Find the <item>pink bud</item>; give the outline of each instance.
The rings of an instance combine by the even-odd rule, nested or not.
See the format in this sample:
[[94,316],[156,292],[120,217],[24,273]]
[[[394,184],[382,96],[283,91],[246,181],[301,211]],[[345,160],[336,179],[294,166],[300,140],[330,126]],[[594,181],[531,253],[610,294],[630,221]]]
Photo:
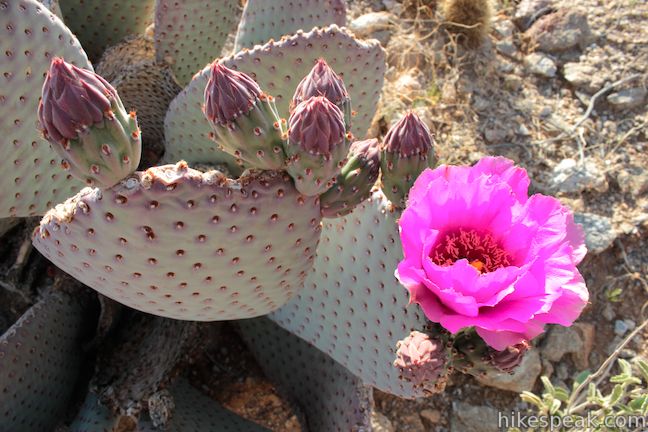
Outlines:
[[437,392],[442,390],[445,384],[444,376],[446,361],[445,347],[440,341],[432,338],[423,332],[413,331],[407,337],[397,343],[397,349],[396,358],[394,364],[400,371],[402,378],[410,382],[415,386],[419,386],[431,392]]
[[57,57],[52,61],[42,89],[42,99],[39,105],[38,112],[39,119],[43,133],[49,140],[62,144],[71,139],[77,139],[80,132],[95,124],[103,122],[105,116],[111,112],[111,101],[118,99],[116,90],[103,78],[91,71],[79,68]]
[[297,106],[289,118],[289,139],[291,143],[299,145],[301,149],[311,154],[328,156],[332,154],[335,148],[344,143],[346,133],[343,114],[339,108],[323,96],[309,98]]
[[295,94],[291,103],[291,111],[300,103],[312,97],[319,96],[323,96],[339,107],[344,101],[349,99],[347,91],[342,80],[328,65],[324,59],[319,59],[308,75],[304,77],[297,87]]
[[387,153],[397,153],[402,157],[410,157],[416,155],[425,155],[433,148],[433,142],[431,134],[428,128],[422,120],[413,112],[409,112],[388,131],[384,138],[384,148]]
[[261,89],[253,79],[244,73],[230,69],[215,61],[211,67],[211,74],[204,93],[204,112],[208,119],[214,123],[225,124],[231,122],[240,116],[248,113],[252,108],[262,93]]
[[526,352],[529,350],[530,346],[527,341],[522,341],[522,342],[508,347],[502,351],[491,350],[490,355],[490,362],[500,370],[507,372],[512,372],[522,361]]

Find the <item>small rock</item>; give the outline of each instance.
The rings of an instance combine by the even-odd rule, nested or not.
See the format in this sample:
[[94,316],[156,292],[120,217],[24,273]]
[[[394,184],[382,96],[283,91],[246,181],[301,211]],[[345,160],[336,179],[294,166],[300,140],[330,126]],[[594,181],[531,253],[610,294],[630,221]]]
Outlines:
[[596,75],[597,72],[594,66],[577,62],[570,63],[566,63],[563,68],[563,74],[566,80],[577,88],[582,88],[589,92],[597,90],[591,85],[592,81],[592,77]]
[[502,20],[496,21],[493,25],[494,30],[503,38],[511,38],[515,29],[515,25],[512,21],[504,19],[506,20]]
[[484,137],[487,142],[492,143],[497,143],[501,142],[506,138],[507,134],[505,130],[497,126],[492,126],[494,127],[490,127],[484,131]]
[[390,12],[396,15],[400,15],[403,11],[403,5],[399,2],[395,0],[383,0],[382,2],[384,7]]
[[542,366],[540,356],[537,349],[532,349],[527,353],[519,366],[514,370],[513,374],[503,373],[489,373],[485,376],[477,378],[479,382],[485,385],[518,393],[532,390],[536,381],[542,370]]
[[614,324],[614,333],[620,336],[624,336],[627,332],[632,330],[636,327],[636,323],[632,320],[628,319],[624,320],[616,320]]
[[589,366],[589,358],[594,344],[595,328],[593,324],[588,322],[577,322],[573,327],[579,332],[582,343],[582,348],[577,352],[571,354],[577,367],[581,370],[587,369]]
[[495,46],[496,50],[502,54],[508,57],[514,58],[516,56],[517,52],[517,47],[509,40],[503,40],[498,42],[497,42]]
[[585,233],[585,242],[589,253],[597,254],[605,250],[613,243],[617,236],[617,233],[613,230],[611,218],[590,213],[575,213],[574,218],[575,222],[581,224]]
[[383,414],[379,412],[374,410],[371,417],[371,430],[374,432],[394,432],[394,428],[390,420]]
[[538,17],[542,15],[544,11],[551,12],[551,0],[521,0],[516,9],[514,16],[514,21],[521,30],[526,30]]
[[575,353],[582,349],[583,342],[578,331],[572,327],[554,326],[549,331],[542,344],[542,357],[554,362],[558,362],[566,353]]
[[578,193],[587,190],[594,190],[603,192],[609,188],[604,174],[600,171],[597,165],[593,160],[585,159],[584,163],[580,164],[575,159],[564,159],[557,165],[553,169],[552,185],[555,190],[566,193]]
[[410,415],[402,416],[398,425],[399,431],[416,432],[425,432],[426,430],[424,425],[419,415],[415,414]]
[[360,16],[350,23],[349,27],[359,38],[374,38],[379,40],[383,46],[386,46],[391,36],[393,28],[393,24],[396,20],[396,17],[392,14],[388,12],[372,12]]
[[413,75],[412,73],[406,72],[399,76],[393,84],[399,95],[409,95],[413,93],[421,90],[422,86],[417,76]]
[[426,422],[430,423],[430,425],[432,425],[440,423],[442,417],[440,411],[436,410],[428,409],[424,409],[419,413],[422,419]]
[[498,410],[487,406],[475,406],[465,402],[454,402],[453,407],[450,431],[453,432],[492,432],[494,427],[498,424]]
[[519,125],[516,132],[518,135],[525,136],[529,136],[532,134],[524,124],[519,124]]
[[583,11],[574,9],[561,9],[556,12],[544,16],[537,20],[525,33],[525,38],[527,39],[541,51],[551,53],[565,51],[578,46],[582,49],[586,47],[592,40],[592,34],[590,30],[587,18],[587,14]]
[[542,108],[539,113],[539,116],[545,118],[551,116],[553,112],[553,110],[551,107],[547,106],[546,106]]
[[625,193],[628,193],[636,197],[638,197],[648,192],[648,170],[637,166],[629,166],[622,170],[619,170],[617,174],[617,181],[621,190]]
[[628,89],[625,89],[607,96],[607,100],[610,105],[617,110],[622,110],[631,109],[642,105],[646,98],[647,90],[643,88],[632,88]]
[[606,303],[603,310],[602,314],[605,319],[609,321],[611,321],[614,319],[616,315],[610,303]]
[[557,67],[555,63],[552,59],[547,56],[540,53],[534,53],[527,55],[524,59],[525,64],[531,73],[551,78],[555,76],[557,71]]

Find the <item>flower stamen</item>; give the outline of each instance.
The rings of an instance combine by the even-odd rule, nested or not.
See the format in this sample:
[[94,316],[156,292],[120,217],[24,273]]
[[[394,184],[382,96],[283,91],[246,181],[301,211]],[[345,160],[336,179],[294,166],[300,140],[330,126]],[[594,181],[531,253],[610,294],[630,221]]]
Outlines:
[[487,273],[511,265],[511,260],[508,254],[493,237],[490,233],[485,233],[472,229],[465,229],[461,228],[446,233],[431,251],[430,257],[435,264],[442,266],[449,266],[461,259],[467,259],[471,265],[481,273]]

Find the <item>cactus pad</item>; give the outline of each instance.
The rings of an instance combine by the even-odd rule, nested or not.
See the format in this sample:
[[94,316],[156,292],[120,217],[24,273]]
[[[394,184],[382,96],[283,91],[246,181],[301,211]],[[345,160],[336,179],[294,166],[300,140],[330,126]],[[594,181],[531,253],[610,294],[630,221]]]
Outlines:
[[83,357],[82,346],[84,329],[93,326],[89,322],[88,305],[78,298],[62,293],[54,293],[48,295],[26,312],[0,339],[0,423],[2,431],[23,432],[53,430],[68,408],[81,367]]
[[42,138],[37,129],[37,111],[42,85],[52,59],[58,55],[81,67],[91,68],[84,52],[76,39],[59,19],[36,0],[0,0],[0,46],[3,57],[0,63],[0,130],[3,136],[0,142],[0,170],[3,174],[0,178],[0,217],[37,215],[45,213],[52,206],[74,194],[84,187],[84,183],[73,178],[59,167],[60,158],[47,141]]
[[403,258],[396,221],[399,215],[380,191],[376,191],[369,199],[358,205],[353,212],[339,219],[325,219],[314,268],[307,278],[304,290],[290,302],[270,316],[274,321],[327,353],[368,384],[401,397],[410,398],[425,396],[423,390],[399,378],[399,372],[393,365],[396,355],[396,343],[407,336],[411,330],[423,329],[428,321],[417,305],[409,305],[409,294],[393,275],[398,263]]
[[268,376],[278,384],[279,389],[301,407],[307,418],[308,431],[349,431],[370,430],[369,423],[373,402],[371,389],[334,360],[310,344],[280,327],[265,317],[242,321],[238,325],[247,344]]
[[[353,108],[357,113],[353,119],[352,132],[357,137],[364,137],[371,123],[382,88],[385,65],[385,53],[377,41],[359,42],[346,30],[333,25],[325,29],[316,29],[308,33],[299,32],[295,35],[241,52],[222,60],[224,66],[244,72],[256,80],[262,90],[276,98],[276,105],[281,117],[288,118],[289,105],[298,84],[311,70],[319,58],[323,58],[343,80],[350,97]],[[223,154],[209,137],[211,130],[210,124],[202,113],[204,91],[210,74],[210,68],[206,67],[192,81],[171,103],[165,121],[165,131],[167,150],[165,161],[172,162],[182,159],[191,162],[220,162],[227,158],[226,162],[233,162],[231,157]]]
[[237,319],[258,316],[278,308],[302,288],[306,274],[311,268],[320,233],[319,200],[298,195],[287,174],[272,172],[250,173],[235,181],[227,178],[217,171],[202,173],[180,164],[155,167],[143,172],[137,172],[114,187],[104,191],[88,188],[51,211],[44,217],[33,241],[36,248],[60,268],[101,293],[133,308],[165,317],[202,321]]
[[309,31],[315,27],[320,27],[335,24],[341,27],[346,25],[346,8],[344,0],[274,0],[270,3],[266,0],[248,0],[245,5],[236,36],[234,52],[237,52],[245,48],[251,48],[255,45],[265,43],[271,39],[279,40],[282,36],[292,34],[300,30]]
[[106,48],[116,44],[127,36],[144,32],[153,19],[154,0],[115,0],[108,2],[101,0],[60,0],[60,6],[65,22],[87,50],[89,57],[94,61],[98,59]]
[[164,62],[170,65],[179,84],[183,87],[190,82],[193,75],[220,55],[229,33],[234,29],[240,12],[237,2],[229,0],[186,0],[181,2],[174,0],[158,0],[155,15],[155,42],[157,59],[160,63]]

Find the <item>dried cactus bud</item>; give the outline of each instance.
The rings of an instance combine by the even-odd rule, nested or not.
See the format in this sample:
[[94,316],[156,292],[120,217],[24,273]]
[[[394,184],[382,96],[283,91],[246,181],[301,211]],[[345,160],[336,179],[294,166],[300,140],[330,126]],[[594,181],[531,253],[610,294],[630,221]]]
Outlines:
[[412,331],[406,338],[397,342],[396,360],[394,362],[394,366],[400,370],[401,378],[410,382],[416,387],[422,387],[426,392],[433,393],[438,393],[444,390],[446,381],[446,368],[447,358],[444,344],[439,340],[432,338],[427,334],[417,331]]
[[285,159],[282,140],[284,133],[285,120],[280,119],[272,96],[264,94],[254,80],[245,74],[228,68],[215,61],[211,67],[211,74],[204,92],[204,104],[203,111],[212,126],[213,133],[212,137],[222,150],[236,157],[241,166],[270,170],[278,170],[284,167]]
[[217,123],[224,125],[249,112],[257,102],[262,93],[260,88],[256,82],[246,74],[230,69],[216,61],[212,64],[210,76],[204,94],[205,105],[204,106],[204,112],[207,118],[213,123]]
[[299,104],[290,116],[289,125],[288,141],[284,143],[284,150],[288,157],[287,170],[295,181],[296,189],[305,195],[310,196],[322,193],[331,187],[346,161],[346,157],[350,146],[350,134],[346,133],[343,115],[340,109],[323,96],[316,96],[309,99]]
[[380,156],[379,143],[377,139],[352,142],[349,153],[348,160],[337,177],[336,184],[320,196],[322,215],[329,218],[340,217],[350,213],[356,206],[369,197],[371,190],[379,176],[380,162]]
[[41,129],[45,138],[50,142],[57,153],[63,157],[62,166],[73,175],[91,184],[106,188],[112,186],[136,170],[141,154],[141,138],[134,112],[127,113],[115,89],[100,76],[91,71],[79,68],[59,58],[54,58],[51,64],[42,89],[42,99],[39,104],[38,113]]
[[324,59],[319,59],[308,75],[304,77],[297,87],[290,105],[290,112],[292,113],[298,104],[312,97],[323,96],[340,108],[345,115],[345,120],[347,131],[350,127],[351,107],[350,98],[342,80],[327,63]]
[[491,364],[501,371],[511,373],[522,361],[526,352],[529,350],[530,346],[526,340],[522,342],[508,347],[504,351],[499,351],[491,350],[490,355],[490,360]]
[[418,176],[423,170],[436,164],[437,160],[434,150],[434,141],[428,128],[416,114],[409,112],[388,131],[384,138],[381,160],[383,191],[393,204],[400,207],[404,207],[409,190]]

